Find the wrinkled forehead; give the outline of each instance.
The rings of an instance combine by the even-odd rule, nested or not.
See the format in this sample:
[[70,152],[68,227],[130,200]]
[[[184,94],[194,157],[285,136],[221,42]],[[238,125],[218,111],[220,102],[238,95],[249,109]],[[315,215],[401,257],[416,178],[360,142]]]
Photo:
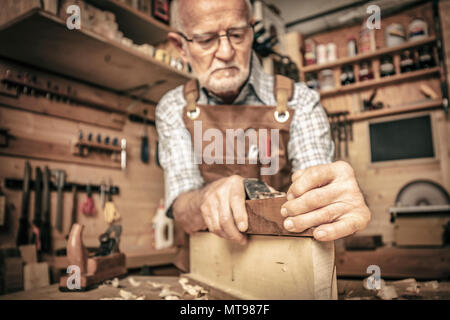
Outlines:
[[180,8],[180,17],[183,21],[184,28],[186,33],[193,34],[212,32],[216,32],[220,30],[224,30],[235,27],[245,26],[249,18],[249,12],[244,0],[228,0],[224,1],[210,0],[185,0]]

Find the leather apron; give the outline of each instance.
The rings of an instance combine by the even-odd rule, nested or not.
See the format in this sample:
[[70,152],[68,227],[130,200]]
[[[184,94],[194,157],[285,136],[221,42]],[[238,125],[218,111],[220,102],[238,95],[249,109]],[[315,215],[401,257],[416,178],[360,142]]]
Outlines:
[[[237,175],[247,178],[258,178],[279,191],[286,192],[291,183],[291,166],[287,153],[287,147],[289,140],[289,129],[295,111],[287,105],[293,94],[293,81],[283,76],[276,75],[274,86],[274,92],[277,102],[277,106],[226,105],[198,105],[197,101],[199,97],[199,88],[197,80],[192,80],[184,86],[184,96],[187,104],[183,112],[183,119],[186,127],[190,134],[194,153],[200,163],[199,168],[206,185],[221,178]],[[174,262],[176,266],[185,272],[189,272],[189,238],[178,225],[175,234],[175,244],[180,248]],[[250,128],[256,134],[258,161],[250,159],[251,142],[256,142],[245,135],[245,156],[245,166],[243,163],[243,154],[239,153],[240,162],[238,164],[238,144],[234,135],[227,136],[227,132],[230,128],[235,133],[241,130],[246,134]],[[216,139],[202,138],[208,129],[212,129],[216,133],[221,132],[223,153],[213,155],[215,162],[213,163],[204,157],[204,151],[209,145],[217,143]],[[271,167],[268,161],[260,161],[261,154],[271,157],[272,161],[278,156],[278,169],[274,174],[266,175],[261,175],[261,169]],[[272,129],[278,130],[278,142],[272,140]],[[234,147],[232,154],[226,152]],[[196,138],[196,134],[201,136]]]

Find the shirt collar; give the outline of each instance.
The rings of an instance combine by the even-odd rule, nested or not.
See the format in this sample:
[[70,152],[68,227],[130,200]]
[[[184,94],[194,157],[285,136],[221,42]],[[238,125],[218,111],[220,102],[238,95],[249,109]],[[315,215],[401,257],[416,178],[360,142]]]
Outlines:
[[[238,96],[233,103],[237,105],[244,104],[247,100],[248,95],[254,95],[263,105],[273,105],[275,102],[273,91],[273,85],[274,81],[272,76],[265,73],[261,64],[255,52],[252,52],[249,78],[241,90]],[[202,86],[200,91],[199,104],[223,104],[223,100]]]

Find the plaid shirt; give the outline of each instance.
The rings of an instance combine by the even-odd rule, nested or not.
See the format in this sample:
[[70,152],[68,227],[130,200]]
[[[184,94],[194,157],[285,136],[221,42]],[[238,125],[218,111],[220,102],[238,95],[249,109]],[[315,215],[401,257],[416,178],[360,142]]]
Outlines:
[[[159,160],[164,170],[165,186],[165,206],[167,215],[171,217],[171,205],[179,195],[192,190],[201,188],[204,184],[198,165],[193,162],[193,150],[190,135],[184,124],[182,113],[186,103],[183,94],[183,86],[179,86],[165,94],[158,104],[156,110],[156,126],[159,138]],[[290,139],[288,145],[288,157],[291,162],[293,171],[317,165],[333,162],[334,146],[330,136],[330,127],[326,113],[320,102],[319,93],[308,88],[304,83],[296,83],[293,97],[288,105],[296,110],[290,127]],[[277,105],[273,91],[274,77],[265,73],[255,54],[253,54],[252,59],[250,77],[233,104],[238,105]],[[198,104],[217,105],[223,104],[219,98],[208,92],[205,88],[201,87]]]

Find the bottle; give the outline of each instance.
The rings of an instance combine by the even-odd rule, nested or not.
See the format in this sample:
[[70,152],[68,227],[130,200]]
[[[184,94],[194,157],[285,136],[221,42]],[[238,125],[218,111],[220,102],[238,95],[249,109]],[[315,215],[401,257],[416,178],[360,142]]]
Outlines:
[[421,69],[434,67],[436,65],[434,60],[432,48],[429,46],[424,46],[418,49],[419,57],[419,61],[418,65]]
[[381,59],[380,70],[380,76],[383,77],[393,75],[395,74],[395,69],[394,65],[390,56],[385,56]]
[[355,82],[355,78],[353,70],[353,67],[350,65],[346,66],[343,66],[341,72],[341,78],[340,76],[341,81],[341,85],[346,85],[351,84]]
[[400,67],[402,73],[413,71],[414,71],[415,67],[414,66],[414,61],[412,52],[408,50],[405,50],[402,54],[401,56]]
[[357,52],[357,45],[356,40],[354,36],[350,36],[352,37],[349,37],[347,45],[347,54],[349,57],[356,56]]
[[305,65],[307,66],[311,65],[316,64],[316,44],[314,40],[312,39],[308,39],[306,40],[305,41]]
[[404,43],[406,39],[406,33],[404,28],[402,24],[396,23],[392,23],[386,28],[385,35],[386,47],[393,47],[398,46]]
[[364,81],[368,80],[373,79],[373,73],[369,65],[368,61],[364,61],[360,63],[359,77],[359,81]]
[[375,30],[371,29],[369,29],[367,25],[365,20],[361,28],[360,35],[360,44],[359,42],[360,53],[365,53],[375,51],[376,47],[375,38]]
[[327,62],[327,50],[326,45],[322,44],[321,44],[317,46],[317,64],[323,64]]
[[337,49],[335,44],[333,43],[328,43],[327,46],[327,62],[332,62],[337,60]]
[[173,246],[174,236],[174,227],[173,220],[167,217],[164,212],[164,201],[161,199],[158,207],[154,217],[152,220],[153,228],[153,245],[154,249],[159,250]]
[[427,24],[423,19],[419,18],[415,18],[410,24],[408,27],[408,40],[411,41],[415,41],[423,39],[428,37],[428,28]]

